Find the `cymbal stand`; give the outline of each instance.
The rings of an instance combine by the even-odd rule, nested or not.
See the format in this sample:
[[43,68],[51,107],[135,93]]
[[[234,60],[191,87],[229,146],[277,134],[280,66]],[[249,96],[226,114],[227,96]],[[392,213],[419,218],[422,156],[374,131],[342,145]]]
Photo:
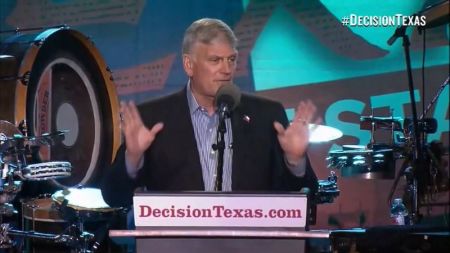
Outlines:
[[[438,156],[433,152],[432,143],[427,145],[427,134],[436,132],[437,124],[432,121],[436,119],[426,117],[429,112],[445,88],[450,82],[450,74],[446,79],[440,86],[431,100],[428,104],[423,110],[422,114],[419,118],[419,127],[422,134],[423,152],[424,163],[423,163],[425,170],[423,173],[422,178],[429,179],[424,184],[423,180],[418,183],[419,187],[423,186],[426,191],[422,191],[422,194],[428,195],[428,197],[425,197],[425,202],[430,201],[429,197],[431,198],[432,194],[439,191],[439,187],[437,182],[437,178],[439,173],[439,165]],[[432,188],[428,188],[429,185]]]
[[[370,134],[371,132],[370,142],[368,148],[373,148],[375,144],[375,139],[374,134],[375,136],[376,125],[375,121],[376,120],[372,120],[371,125],[371,129]],[[371,112],[371,118],[373,119],[374,117],[374,112],[372,107]]]
[[410,224],[412,225],[418,222],[420,217],[417,198],[418,193],[417,184],[417,172],[423,170],[423,149],[421,141],[416,107],[416,102],[414,92],[414,88],[410,55],[410,51],[409,49],[410,43],[408,35],[406,34],[406,30],[407,26],[403,25],[398,27],[392,37],[387,41],[388,45],[392,45],[396,40],[398,38],[402,38],[405,56],[406,65],[408,80],[408,85],[410,97],[411,106],[412,110],[413,128],[412,130],[413,134],[414,151],[412,157],[412,161],[411,180],[408,181],[409,186],[413,192],[411,195],[411,202],[412,204],[410,210]]
[[391,129],[390,140],[390,145],[393,147],[395,143],[395,128],[394,113],[393,109],[390,110],[391,118],[391,127],[390,131]]
[[442,92],[444,90],[445,86],[449,85],[450,81],[450,75],[449,75],[442,85],[439,88],[435,95],[427,106],[424,110],[422,114],[419,118],[419,120],[423,120],[430,110],[431,108],[435,103]]

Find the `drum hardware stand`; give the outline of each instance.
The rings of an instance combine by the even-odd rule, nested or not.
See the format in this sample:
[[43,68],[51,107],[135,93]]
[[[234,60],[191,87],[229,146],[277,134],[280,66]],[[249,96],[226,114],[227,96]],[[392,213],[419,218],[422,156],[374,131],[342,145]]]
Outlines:
[[1,183],[1,190],[2,198],[6,198],[0,201],[0,225],[4,216],[10,217],[15,214],[17,214],[17,210],[8,202],[15,198],[15,196],[19,193],[21,189],[22,183],[21,181],[14,181],[13,176],[14,172],[9,169],[8,163],[5,163],[2,173],[3,174],[6,174],[6,178],[7,182],[5,184],[3,175],[2,175],[0,179]]
[[[9,238],[14,236],[18,237],[31,238],[50,241],[56,243],[76,246],[77,252],[83,253],[92,252],[88,247],[94,235],[81,231],[74,235],[60,234],[61,235],[53,234],[41,233],[33,231],[27,231],[11,229],[10,223],[3,223],[4,216],[11,216],[19,212],[8,202],[13,199],[21,189],[22,185],[22,181],[27,180],[26,175],[24,171],[27,167],[28,156],[31,152],[34,146],[53,144],[54,138],[58,138],[66,132],[58,131],[53,134],[45,134],[40,137],[29,137],[26,121],[22,121],[19,126],[21,134],[17,133],[10,138],[8,137],[0,139],[0,192],[0,249],[15,249],[12,247],[17,247],[17,242]],[[91,248],[96,250],[99,244],[95,244]],[[20,180],[14,181],[14,177],[19,177]]]
[[91,253],[98,249],[99,243],[94,241],[95,235],[89,232],[85,231],[84,226],[85,221],[82,211],[77,210],[73,211],[69,206],[68,208],[68,202],[66,198],[62,203],[60,209],[64,216],[70,216],[65,218],[73,224],[66,229],[71,236],[72,240],[68,241],[66,244],[73,248],[75,248],[77,253]]
[[337,182],[337,176],[335,172],[336,171],[331,170],[327,180],[318,180],[318,190],[316,195],[315,202],[316,204],[333,203],[334,199],[340,194],[340,190],[338,189]]
[[99,246],[99,242],[92,242],[94,239],[94,235],[91,233],[83,231],[82,225],[72,225],[66,229],[66,230],[63,234],[59,234],[43,233],[32,231],[27,231],[11,229],[9,224],[5,223],[0,225],[0,248],[11,248],[15,246],[14,241],[9,237],[19,237],[42,240],[59,244],[63,244],[71,248],[75,248],[77,253],[91,253],[96,251]]
[[[394,116],[393,110],[390,110],[390,114],[389,117],[378,117],[374,116],[373,108],[370,116],[360,116],[360,129],[369,130],[370,132],[370,140],[367,146],[368,149],[377,150],[396,146],[396,136],[397,138],[396,132],[401,130],[400,118]],[[378,129],[388,129],[390,132],[389,143],[380,143],[380,144],[376,142],[375,133]]]
[[13,247],[14,245],[14,241],[8,236],[9,234],[9,224],[5,223],[6,224],[0,224],[0,249],[8,249]]
[[66,229],[67,234],[58,235],[58,238],[55,238],[55,242],[62,243],[72,248],[75,248],[77,253],[90,253],[94,252],[98,249],[99,243],[97,242],[93,242],[94,238],[94,234],[84,231],[84,226],[82,221],[79,221],[78,224],[73,224]]
[[20,80],[23,85],[27,86],[29,83],[31,73],[30,71],[26,71],[22,76],[2,76],[1,75],[0,80],[5,81],[13,81]]

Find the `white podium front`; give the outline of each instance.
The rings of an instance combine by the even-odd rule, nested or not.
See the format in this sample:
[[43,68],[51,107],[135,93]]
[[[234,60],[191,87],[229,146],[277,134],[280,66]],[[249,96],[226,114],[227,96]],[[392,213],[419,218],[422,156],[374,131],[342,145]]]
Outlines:
[[110,237],[131,237],[136,238],[136,252],[161,252],[165,253],[182,252],[196,253],[201,252],[215,253],[234,252],[287,252],[305,252],[305,238],[328,238],[328,231],[307,231],[308,204],[306,195],[297,193],[269,194],[251,194],[191,192],[174,194],[152,193],[137,193],[134,198],[134,218],[137,230],[110,230]]

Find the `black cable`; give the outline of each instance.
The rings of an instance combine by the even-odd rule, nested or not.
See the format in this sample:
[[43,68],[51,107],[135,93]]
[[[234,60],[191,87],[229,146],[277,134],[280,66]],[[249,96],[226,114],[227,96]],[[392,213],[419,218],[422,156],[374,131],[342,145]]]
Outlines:
[[425,110],[425,67],[426,49],[426,29],[424,29],[423,32],[423,37],[422,60],[422,112],[426,111]]

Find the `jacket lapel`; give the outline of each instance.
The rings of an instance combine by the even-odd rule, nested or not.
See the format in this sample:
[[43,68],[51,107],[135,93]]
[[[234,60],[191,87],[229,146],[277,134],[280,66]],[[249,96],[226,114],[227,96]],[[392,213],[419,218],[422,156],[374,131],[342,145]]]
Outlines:
[[231,119],[233,135],[233,141],[232,174],[232,189],[239,189],[239,179],[242,179],[241,172],[246,163],[247,152],[249,152],[250,144],[247,136],[249,136],[251,129],[251,123],[250,118],[244,111],[243,107],[239,106],[233,111]]
[[191,188],[195,188],[200,187],[200,189],[204,189],[204,186],[202,173],[202,169],[200,161],[200,156],[198,151],[192,122],[189,108],[186,93],[186,86],[181,92],[177,94],[179,103],[178,105],[174,105],[174,113],[176,121],[175,123],[180,130],[178,139],[171,143],[177,143],[182,146],[182,150],[188,158],[186,161],[189,161],[189,166],[185,167],[190,170],[188,173],[192,184]]

